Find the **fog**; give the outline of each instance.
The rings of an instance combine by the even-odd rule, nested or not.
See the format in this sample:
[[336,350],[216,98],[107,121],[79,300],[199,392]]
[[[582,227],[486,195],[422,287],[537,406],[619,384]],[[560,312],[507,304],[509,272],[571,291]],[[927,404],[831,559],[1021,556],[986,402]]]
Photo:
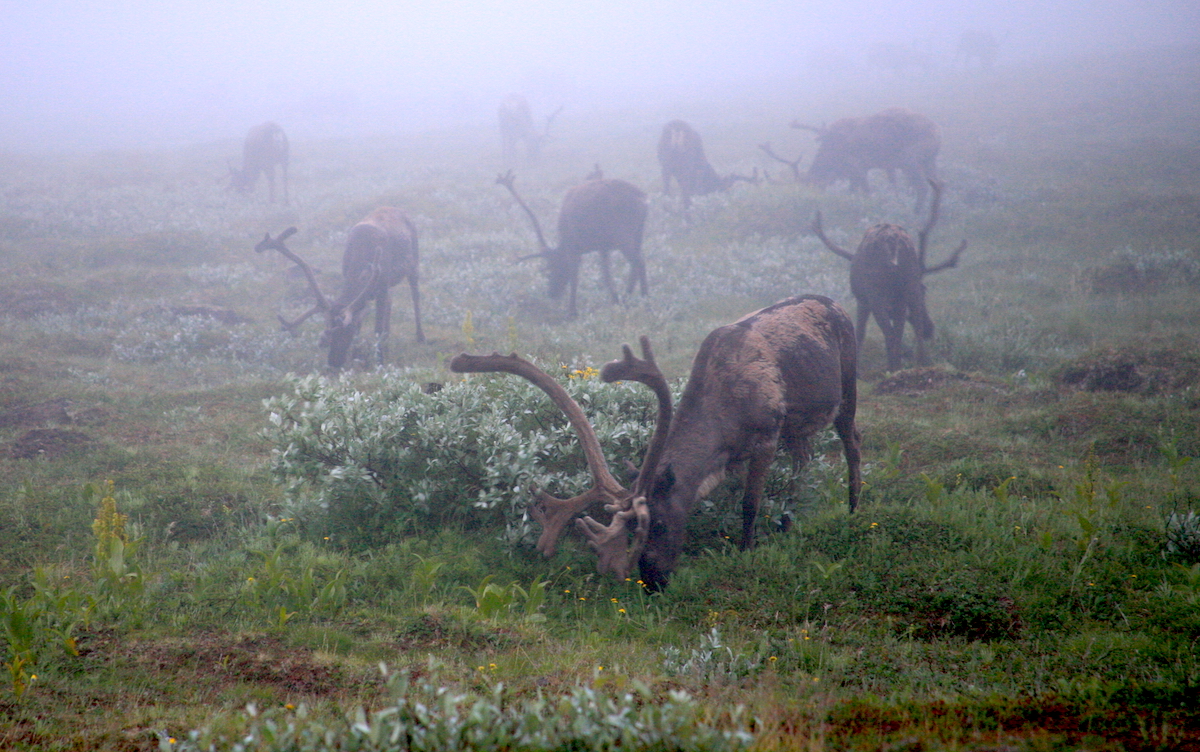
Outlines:
[[877,3],[858,0],[687,2],[680,0],[611,0],[589,4],[546,0],[439,0],[435,2],[239,2],[25,3],[0,1],[0,149],[12,151],[157,147],[241,136],[249,126],[270,118],[283,122],[294,139],[404,132],[494,120],[496,103],[509,91],[525,92],[540,113],[563,104],[577,112],[728,96],[754,88],[796,88],[839,72],[865,74],[868,47],[883,42],[921,51],[942,70],[951,67],[957,37],[966,29],[986,29],[1001,40],[999,65],[1017,65],[1041,58],[1195,44],[1200,36],[1200,4],[1194,0],[951,1]]

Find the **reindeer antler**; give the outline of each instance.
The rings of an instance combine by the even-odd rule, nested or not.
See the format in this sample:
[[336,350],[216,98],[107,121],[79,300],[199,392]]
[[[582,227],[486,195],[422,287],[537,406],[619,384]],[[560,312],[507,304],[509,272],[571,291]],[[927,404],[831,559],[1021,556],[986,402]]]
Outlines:
[[[588,539],[589,545],[598,555],[597,569],[601,573],[612,571],[620,581],[626,579],[646,546],[650,522],[650,513],[645,497],[640,495],[629,499],[629,507],[615,512],[610,526],[604,526],[589,516],[576,520],[576,526]],[[636,520],[632,543],[628,536],[628,526],[631,519]]]
[[255,247],[255,251],[260,253],[266,250],[276,250],[297,265],[304,273],[316,297],[316,305],[296,320],[289,322],[279,315],[279,320],[286,330],[291,331],[301,323],[319,311],[328,312],[331,307],[329,300],[321,291],[312,268],[308,264],[285,245],[285,241],[297,232],[297,228],[293,226],[286,229],[273,239],[268,232],[263,239]]
[[539,368],[515,355],[504,356],[494,353],[489,356],[460,354],[451,361],[450,369],[455,372],[501,372],[521,376],[543,390],[565,414],[579,437],[593,480],[593,487],[581,494],[568,499],[560,499],[536,488],[530,515],[544,527],[536,547],[547,557],[552,556],[568,522],[585,509],[599,502],[614,516],[607,526],[588,516],[575,520],[576,526],[585,536],[598,557],[599,572],[613,571],[620,579],[626,578],[640,557],[648,539],[650,516],[645,489],[663,452],[672,416],[671,390],[655,361],[649,338],[644,336],[640,340],[643,358],[636,358],[627,345],[623,347],[623,359],[607,363],[601,370],[601,379],[607,383],[622,380],[637,381],[648,386],[658,397],[658,421],[633,491],[623,488],[610,473],[594,430],[580,407],[559,383]]
[[852,262],[855,256],[835,244],[824,234],[822,224],[822,214],[818,209],[811,227],[812,231],[823,243],[827,248],[836,254]]
[[500,372],[513,374],[526,379],[545,392],[566,415],[581,442],[586,460],[593,477],[593,487],[584,493],[568,499],[561,499],[544,492],[535,490],[536,498],[530,509],[531,516],[544,526],[537,545],[538,550],[548,557],[555,553],[557,542],[568,522],[584,509],[599,501],[615,510],[626,507],[627,492],[610,473],[594,430],[580,406],[570,397],[559,383],[539,368],[515,355],[502,356],[497,353],[487,356],[479,356],[463,353],[451,360],[450,369],[455,373],[474,372]]
[[[612,361],[601,367],[601,380],[607,383],[624,380],[639,382],[649,387],[657,396],[658,412],[655,429],[645,455],[631,494],[626,497],[624,508],[611,510],[615,513],[609,526],[605,527],[588,516],[577,522],[577,526],[587,537],[591,546],[597,553],[599,571],[612,570],[619,579],[625,579],[640,557],[648,538],[650,514],[646,499],[650,484],[665,447],[673,415],[673,406],[669,386],[656,363],[649,338],[644,335],[639,338],[643,358],[635,358],[629,345],[622,345],[623,355],[621,360]],[[632,543],[628,540],[627,527],[631,519],[636,521]]]
[[793,175],[797,182],[801,182],[801,176],[799,170],[799,164],[803,158],[803,154],[797,157],[794,161],[790,161],[777,155],[772,149],[770,142],[761,144],[757,147],[766,153],[770,158],[788,165],[791,170]]
[[673,406],[669,386],[656,363],[649,338],[644,335],[639,338],[643,358],[635,358],[629,345],[623,345],[623,359],[606,363],[601,369],[601,380],[607,383],[624,380],[642,383],[651,389],[657,397],[658,411],[656,426],[634,485],[634,495],[646,495],[646,487],[655,470],[665,445],[673,415]]
[[511,169],[497,177],[496,183],[506,187],[529,217],[532,223],[541,249],[540,253],[522,257],[518,261],[534,258],[550,252],[536,216],[515,189],[515,173]]
[[918,262],[922,275],[932,274],[956,266],[960,256],[967,246],[967,241],[963,240],[958,247],[947,260],[934,267],[927,268],[925,262],[928,238],[938,218],[943,188],[941,181],[930,179],[929,183],[932,190],[931,206],[929,219],[919,233],[918,246]]
[[826,132],[826,128],[823,126],[820,127],[802,123],[796,119],[790,125],[792,128],[812,131],[820,136]]

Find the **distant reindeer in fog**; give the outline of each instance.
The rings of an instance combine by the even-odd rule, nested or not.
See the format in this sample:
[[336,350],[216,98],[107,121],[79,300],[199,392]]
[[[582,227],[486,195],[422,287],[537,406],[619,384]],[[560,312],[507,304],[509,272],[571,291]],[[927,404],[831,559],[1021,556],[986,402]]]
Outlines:
[[930,180],[936,179],[936,159],[941,147],[939,127],[926,117],[906,109],[897,107],[884,110],[872,116],[840,119],[829,125],[820,127],[793,122],[791,127],[813,131],[820,145],[806,176],[807,181],[824,188],[840,180],[848,181],[852,190],[869,193],[868,173],[872,169],[883,169],[893,183],[896,170],[904,174],[917,196],[915,212],[922,212]]
[[856,340],[861,351],[868,319],[872,315],[884,336],[888,367],[892,371],[901,368],[902,340],[906,322],[911,323],[916,336],[917,362],[922,365],[928,362],[925,345],[934,336],[934,325],[928,312],[923,277],[955,266],[967,244],[965,239],[947,260],[933,267],[926,267],[926,253],[928,237],[937,220],[941,197],[941,184],[932,181],[933,195],[929,219],[921,231],[916,246],[907,230],[897,225],[881,223],[870,228],[861,240],[856,252],[852,254],[833,243],[823,232],[821,214],[817,213],[811,229],[828,249],[851,262],[850,286],[857,303]]
[[563,106],[547,117],[544,129],[540,133],[534,125],[530,106],[526,98],[519,94],[513,93],[508,95],[501,103],[498,110],[498,119],[504,159],[510,161],[516,158],[519,146],[523,144],[527,161],[532,162],[536,160],[544,143],[549,140],[549,129],[554,118],[562,111]]
[[273,240],[269,234],[255,246],[255,251],[276,250],[296,264],[304,273],[317,300],[311,309],[292,321],[278,317],[285,330],[292,331],[315,313],[324,312],[326,327],[321,339],[321,346],[329,348],[328,367],[339,370],[349,360],[351,346],[365,316],[367,303],[375,303],[376,356],[381,364],[386,361],[391,315],[390,288],[404,279],[408,280],[413,301],[416,341],[422,344],[425,340],[421,325],[417,235],[415,228],[403,211],[390,207],[381,207],[371,212],[350,230],[342,260],[343,287],[338,297],[331,300],[321,291],[312,268],[283,243],[297,230],[289,227]]
[[961,34],[955,52],[955,62],[965,68],[971,67],[973,63],[977,62],[980,69],[989,71],[993,66],[999,51],[999,43],[993,34],[987,30],[975,29],[968,29]]
[[244,141],[242,167],[239,169],[230,164],[230,182],[229,189],[245,193],[253,190],[261,173],[266,173],[269,190],[269,201],[273,203],[275,194],[275,165],[281,166],[283,189],[283,200],[285,205],[289,203],[288,180],[289,142],[281,127],[273,122],[266,122],[250,129]]
[[520,259],[544,258],[547,264],[550,297],[557,300],[569,287],[568,310],[570,317],[578,316],[576,298],[579,272],[584,253],[599,252],[602,279],[614,303],[619,301],[611,276],[608,253],[613,250],[621,251],[629,266],[629,274],[625,290],[627,296],[639,285],[643,296],[649,294],[642,248],[643,235],[647,210],[645,193],[623,180],[598,178],[589,180],[569,190],[564,198],[558,221],[559,245],[554,249],[547,244],[536,216],[515,190],[515,175],[511,170],[497,178],[497,184],[505,186],[530,218],[541,250]]
[[758,179],[757,172],[750,177],[733,174],[722,176],[718,175],[705,156],[701,137],[690,125],[681,120],[672,120],[663,127],[657,149],[657,154],[663,177],[664,193],[671,196],[670,183],[672,177],[678,185],[685,205],[689,205],[692,196],[704,195],[725,190],[738,181],[756,183]]

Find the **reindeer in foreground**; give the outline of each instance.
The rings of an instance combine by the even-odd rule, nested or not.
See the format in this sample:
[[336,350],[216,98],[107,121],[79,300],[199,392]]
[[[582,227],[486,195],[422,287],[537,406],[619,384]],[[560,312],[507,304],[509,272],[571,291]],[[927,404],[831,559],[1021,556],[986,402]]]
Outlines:
[[820,211],[816,215],[812,227],[814,233],[828,249],[851,262],[850,279],[851,291],[857,302],[856,340],[860,349],[864,340],[868,317],[873,316],[884,336],[888,368],[894,371],[901,367],[903,333],[906,321],[912,325],[915,332],[918,364],[928,363],[925,345],[934,336],[934,326],[927,309],[924,276],[954,267],[968,244],[965,239],[946,261],[932,267],[926,266],[926,252],[929,235],[937,220],[941,197],[941,184],[931,181],[933,196],[929,219],[918,235],[919,240],[915,247],[910,233],[898,225],[882,223],[871,227],[863,237],[855,253],[851,254],[829,240],[823,232]]
[[320,345],[329,348],[328,367],[339,370],[349,359],[351,345],[365,317],[367,303],[373,301],[376,339],[376,356],[381,364],[386,360],[391,314],[390,288],[404,279],[408,280],[412,297],[417,343],[426,341],[421,327],[420,298],[418,287],[418,249],[416,228],[401,210],[383,206],[371,212],[350,230],[342,260],[343,287],[339,297],[331,300],[322,293],[312,268],[284,244],[296,231],[295,227],[288,228],[273,239],[269,234],[255,246],[256,253],[274,249],[296,264],[304,273],[317,300],[312,308],[291,322],[279,316],[283,329],[293,332],[302,323],[317,312],[324,312],[327,324]]
[[[658,422],[632,488],[621,487],[610,472],[593,429],[580,407],[551,376],[516,356],[459,354],[449,365],[454,372],[506,372],[525,378],[546,392],[567,417],[579,437],[595,485],[574,498],[560,499],[537,489],[529,514],[543,526],[537,547],[547,558],[555,553],[558,540],[572,518],[597,553],[599,572],[611,571],[623,581],[637,562],[644,585],[653,592],[665,587],[685,542],[686,521],[699,501],[719,483],[729,468],[746,463],[741,547],[753,546],[755,521],[768,470],[780,445],[802,463],[810,457],[809,438],[832,423],[841,440],[848,467],[849,509],[855,510],[861,486],[859,434],[856,429],[856,351],[851,322],[844,310],[826,297],[807,295],[788,298],[711,332],[701,345],[677,409],[672,405],[669,387],[655,361],[648,337],[641,337],[642,359],[625,346],[623,359],[607,363],[600,372],[603,382],[630,380],[645,384],[657,395]],[[599,503],[613,515],[607,527],[589,516],[576,520],[576,515]]]
[[502,152],[505,160],[511,160],[516,157],[519,145],[523,143],[527,161],[532,162],[536,160],[544,143],[549,140],[549,130],[552,122],[563,108],[561,107],[546,118],[545,126],[542,132],[538,132],[533,122],[530,106],[526,98],[519,94],[514,93],[508,95],[501,103],[498,110],[498,120],[502,143]]
[[253,190],[261,172],[266,174],[269,191],[269,202],[273,203],[275,195],[275,166],[279,165],[281,169],[283,189],[283,201],[285,205],[289,203],[288,188],[288,175],[289,145],[287,137],[279,125],[273,122],[266,122],[250,129],[245,139],[243,147],[243,163],[240,170],[230,164],[230,180],[229,189],[245,193]]
[[644,297],[649,293],[642,250],[642,243],[647,210],[645,193],[625,181],[601,178],[589,180],[569,190],[564,198],[558,219],[559,246],[553,249],[547,244],[536,216],[515,190],[515,175],[511,170],[497,178],[497,184],[505,186],[531,220],[541,251],[518,259],[545,258],[548,270],[550,298],[558,299],[569,286],[568,311],[571,317],[577,316],[577,287],[580,267],[584,253],[599,252],[602,279],[615,304],[619,299],[613,284],[609,264],[609,252],[616,249],[622,253],[629,265],[629,274],[625,290],[628,296],[638,284]]
[[737,181],[758,183],[757,173],[750,177],[732,174],[723,177],[718,175],[705,156],[701,137],[690,125],[681,120],[673,120],[664,126],[657,148],[657,154],[663,177],[664,194],[671,196],[670,182],[673,177],[679,187],[685,206],[689,205],[692,197],[726,190]]
[[912,186],[917,198],[915,212],[920,213],[924,207],[929,181],[936,179],[936,160],[940,147],[940,133],[938,127],[926,117],[903,108],[891,108],[870,116],[838,120],[824,128],[793,122],[791,127],[813,131],[820,145],[807,174],[807,180],[823,188],[839,180],[848,180],[851,189],[869,193],[868,173],[872,169],[884,169],[893,184],[895,171],[900,171]]

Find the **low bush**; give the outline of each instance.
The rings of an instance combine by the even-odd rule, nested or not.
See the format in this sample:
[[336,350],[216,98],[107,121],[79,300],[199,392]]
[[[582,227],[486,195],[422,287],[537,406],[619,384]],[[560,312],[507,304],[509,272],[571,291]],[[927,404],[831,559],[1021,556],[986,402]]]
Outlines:
[[389,680],[396,698],[382,708],[368,712],[361,709],[341,719],[329,720],[311,717],[305,708],[278,710],[261,714],[251,705],[241,727],[233,734],[201,730],[182,740],[161,735],[159,749],[175,752],[196,752],[221,749],[303,752],[328,752],[336,750],[403,750],[407,752],[463,752],[477,750],[655,750],[664,752],[694,750],[717,752],[747,748],[754,739],[740,709],[715,719],[685,692],[673,691],[664,699],[657,698],[645,687],[616,695],[581,685],[560,696],[518,697],[500,683],[489,695],[457,692],[429,681],[411,682],[404,673]]

